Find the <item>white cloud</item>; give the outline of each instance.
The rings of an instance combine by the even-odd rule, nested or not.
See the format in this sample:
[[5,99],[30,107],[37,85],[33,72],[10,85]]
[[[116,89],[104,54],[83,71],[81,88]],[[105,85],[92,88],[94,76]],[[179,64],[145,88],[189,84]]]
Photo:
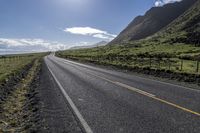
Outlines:
[[73,27],[71,28],[67,28],[63,31],[68,32],[74,34],[87,35],[99,34],[97,33],[101,34],[106,34],[107,32],[106,31],[102,31],[98,29],[96,29],[89,27]]
[[182,1],[183,0],[156,0],[155,5],[156,7],[161,6],[162,6],[169,3],[178,2]]
[[14,39],[0,38],[0,47],[1,51],[30,51],[35,52],[46,51],[50,51],[63,50],[68,48],[66,44],[64,44],[56,42],[52,42],[41,39]]
[[94,34],[93,37],[104,39],[112,40],[111,39],[111,38],[114,39],[113,37],[109,38],[111,37],[103,34]]
[[107,40],[111,40],[115,38],[116,36],[117,35],[111,34],[106,31],[101,30],[89,27],[73,27],[71,28],[66,28],[64,31],[68,33],[80,35],[91,36],[97,38],[105,39]]
[[164,5],[163,4],[163,2],[158,0],[158,1],[155,2],[155,5],[156,7]]

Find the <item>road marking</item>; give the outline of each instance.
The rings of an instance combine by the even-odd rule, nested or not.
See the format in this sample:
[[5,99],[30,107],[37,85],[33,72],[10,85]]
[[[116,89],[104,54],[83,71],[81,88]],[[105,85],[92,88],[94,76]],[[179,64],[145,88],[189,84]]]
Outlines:
[[156,96],[154,95],[149,93],[141,90],[127,85],[122,83],[113,81],[103,77],[97,75],[91,74],[89,74],[97,77],[98,77],[112,83],[122,87],[125,88],[129,89],[129,90],[137,92],[143,95],[154,97]]
[[70,105],[72,109],[82,125],[86,133],[93,133],[93,132],[90,127],[84,119],[83,117],[76,106],[75,105],[72,100],[66,92],[65,90],[60,83],[56,77],[53,73],[48,64],[49,63],[45,63],[47,64],[47,68],[48,68],[51,74],[58,85],[64,96]]
[[141,90],[127,85],[119,82],[116,82],[114,83],[120,86],[128,89],[132,91],[134,91],[143,95],[151,97],[155,97],[156,96],[152,94]]
[[143,91],[141,90],[130,86],[122,83],[113,81],[109,79],[96,75],[89,73],[87,74],[89,74],[102,79],[112,83],[114,84],[130,90],[136,92],[140,94],[148,97],[158,101],[174,107],[184,111],[187,112],[192,113],[190,114],[196,115],[200,117],[200,113],[196,112],[186,108],[180,106],[171,102],[169,102],[160,98],[157,97],[153,94],[149,93],[145,91]]
[[[166,82],[152,79],[145,78],[140,76],[134,75],[129,75],[131,76],[135,76],[135,77],[151,81],[156,82],[163,84],[169,85],[182,88],[188,90],[194,91],[200,93],[200,90],[191,88],[189,87],[187,87],[179,85]],[[88,70],[88,68],[95,69],[100,70],[98,71],[103,71],[103,69],[99,68],[98,69],[92,66],[87,65],[72,61],[61,58],[54,56],[55,57],[62,61],[70,63],[81,66],[86,67]],[[111,74],[111,73],[106,70],[107,72],[107,73]]]
[[200,113],[193,111],[189,109],[185,108],[173,103],[167,101],[156,97],[152,97],[152,98],[161,102],[172,106],[182,110],[190,113],[196,115],[200,117]]
[[[142,95],[146,96],[155,100],[166,104],[174,107],[184,111],[190,113],[194,115],[196,115],[200,117],[200,113],[196,112],[181,106],[173,103],[171,102],[169,102],[160,98],[156,97],[155,95],[141,90],[130,86],[119,82],[113,81],[109,79],[105,78],[104,77],[93,74],[86,72],[87,73],[94,76],[102,79],[109,82],[114,84],[118,86],[121,86],[122,87],[138,93]],[[72,64],[77,65],[79,64],[76,64],[70,61]],[[67,64],[66,62],[63,63]]]

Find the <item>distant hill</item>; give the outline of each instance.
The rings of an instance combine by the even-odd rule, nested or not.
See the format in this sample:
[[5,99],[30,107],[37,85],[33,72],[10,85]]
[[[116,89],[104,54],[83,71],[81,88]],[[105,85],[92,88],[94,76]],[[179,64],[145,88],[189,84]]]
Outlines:
[[147,11],[144,16],[139,16],[134,19],[115,39],[111,42],[108,44],[125,44],[130,41],[138,40],[143,39],[154,34],[155,33],[159,31],[165,27],[191,7],[197,0],[182,0],[184,1],[173,3],[167,4],[161,7],[154,7]]
[[97,47],[104,46],[109,43],[105,41],[103,41],[96,43],[96,44],[84,46],[77,46],[69,48],[72,50],[79,49],[93,48]]

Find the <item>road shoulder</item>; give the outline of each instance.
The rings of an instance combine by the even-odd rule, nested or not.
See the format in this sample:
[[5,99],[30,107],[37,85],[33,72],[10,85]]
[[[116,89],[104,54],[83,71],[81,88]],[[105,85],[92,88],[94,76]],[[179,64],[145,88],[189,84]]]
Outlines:
[[81,133],[82,131],[81,127],[78,122],[67,102],[64,97],[53,78],[47,67],[45,63],[43,61],[40,77],[39,84],[39,88],[38,88],[41,105],[41,109],[40,114],[42,120],[41,131],[42,132],[60,132],[77,133]]

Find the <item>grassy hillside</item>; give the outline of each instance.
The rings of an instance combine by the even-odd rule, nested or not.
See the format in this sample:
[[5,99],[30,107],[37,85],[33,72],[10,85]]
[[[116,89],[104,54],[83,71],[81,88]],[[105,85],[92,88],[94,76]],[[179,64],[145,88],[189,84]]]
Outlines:
[[145,70],[143,71],[149,70],[167,72],[178,74],[190,74],[199,75],[200,48],[198,43],[200,38],[199,33],[200,24],[199,26],[200,6],[200,0],[190,8],[190,9],[164,29],[158,33],[148,38],[142,40],[136,41],[130,41],[125,45],[110,45],[103,47],[89,49],[61,51],[56,53],[60,57],[78,60],[96,63],[106,65],[110,65],[118,67],[125,69],[129,69],[133,70],[136,69]]
[[[195,5],[191,8],[168,26],[164,29],[152,37],[151,41],[162,43],[168,43],[172,44],[175,43],[179,43],[192,44],[198,46],[200,45],[200,2],[199,0],[194,4]],[[148,39],[145,41],[149,41],[149,39]]]

